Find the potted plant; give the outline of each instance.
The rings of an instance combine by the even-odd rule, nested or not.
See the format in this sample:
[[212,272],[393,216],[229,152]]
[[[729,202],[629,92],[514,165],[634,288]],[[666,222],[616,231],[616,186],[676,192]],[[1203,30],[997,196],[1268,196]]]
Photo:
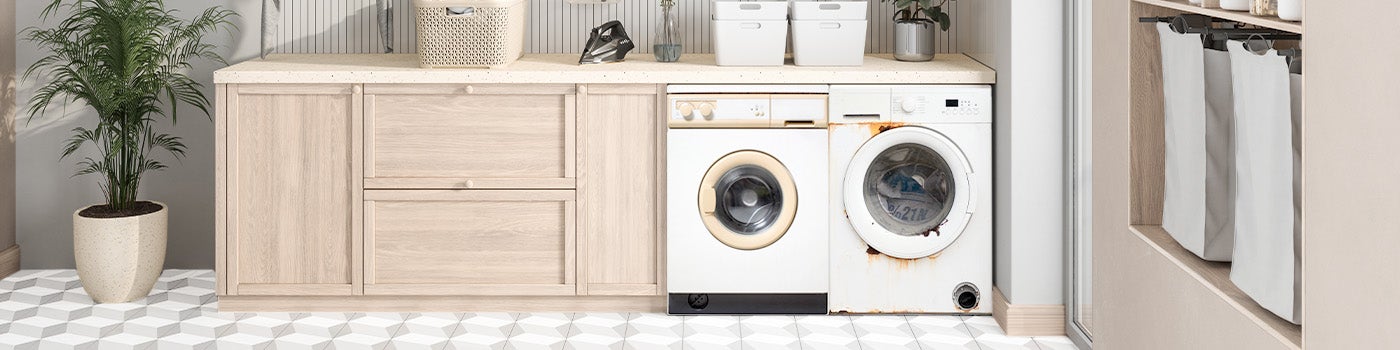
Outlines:
[[951,17],[941,9],[948,0],[941,0],[935,5],[935,0],[882,0],[882,2],[892,1],[894,6],[899,9],[895,14],[894,51],[894,57],[901,61],[928,61],[933,59],[935,51],[934,42],[936,35],[935,24],[939,26],[943,31],[947,31],[951,24]]
[[162,270],[165,255],[168,208],[163,203],[137,200],[142,175],[167,167],[153,157],[158,150],[179,158],[186,152],[180,138],[155,130],[156,120],[168,116],[173,124],[177,119],[177,107],[182,104],[196,107],[208,117],[211,103],[202,90],[203,86],[187,75],[191,59],[201,58],[224,62],[203,36],[222,27],[231,29],[233,12],[213,7],[188,21],[178,18],[176,11],[166,9],[162,0],[54,0],[41,12],[42,19],[61,18],[54,28],[27,28],[25,38],[47,52],[24,72],[43,81],[30,101],[28,112],[31,118],[41,117],[52,104],[82,103],[95,110],[98,121],[93,127],[76,127],[62,150],[62,158],[72,156],[89,144],[97,153],[82,160],[75,175],[97,175],[107,202],[80,209],[73,214],[76,268],[85,290],[96,302],[124,302],[146,297]]

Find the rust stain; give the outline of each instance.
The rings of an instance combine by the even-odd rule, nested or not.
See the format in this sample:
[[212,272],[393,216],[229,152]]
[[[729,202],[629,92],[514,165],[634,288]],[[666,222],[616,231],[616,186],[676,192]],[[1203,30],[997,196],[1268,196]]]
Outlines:
[[867,245],[867,248],[866,253],[870,255],[876,255],[883,254],[871,246]]
[[869,131],[872,137],[882,132],[892,129],[904,126],[906,125],[906,123],[900,122],[876,122],[872,123],[866,123],[860,124],[864,127]]

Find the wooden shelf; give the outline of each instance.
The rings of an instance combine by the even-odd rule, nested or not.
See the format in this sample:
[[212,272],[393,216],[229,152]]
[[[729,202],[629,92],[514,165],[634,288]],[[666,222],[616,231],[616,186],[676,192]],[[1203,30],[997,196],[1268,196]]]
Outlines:
[[1134,0],[1134,2],[1186,12],[1205,15],[1258,26],[1300,34],[1304,33],[1302,22],[1287,21],[1271,16],[1267,17],[1251,15],[1246,11],[1233,11],[1216,8],[1205,8],[1182,1],[1158,0]]
[[1301,327],[1286,321],[1259,305],[1230,281],[1230,263],[1204,261],[1181,246],[1161,226],[1135,225],[1130,227],[1130,231],[1154,247],[1156,251],[1164,255],[1171,261],[1180,267],[1255,323],[1288,346],[1293,349],[1301,349]]

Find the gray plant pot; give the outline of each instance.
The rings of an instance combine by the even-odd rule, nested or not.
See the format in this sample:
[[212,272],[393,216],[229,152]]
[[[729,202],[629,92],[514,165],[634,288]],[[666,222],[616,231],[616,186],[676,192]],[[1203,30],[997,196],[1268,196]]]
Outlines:
[[896,20],[894,35],[894,58],[901,61],[928,61],[933,59],[935,54],[935,36],[938,24],[927,20]]

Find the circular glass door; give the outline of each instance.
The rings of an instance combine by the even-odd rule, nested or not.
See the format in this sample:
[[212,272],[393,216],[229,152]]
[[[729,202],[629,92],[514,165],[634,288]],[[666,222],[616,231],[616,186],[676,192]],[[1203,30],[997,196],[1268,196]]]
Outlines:
[[955,241],[967,224],[971,211],[971,187],[968,182],[970,170],[960,150],[943,135],[923,127],[900,127],[876,135],[858,150],[846,174],[843,192],[846,212],[854,229],[871,248],[896,258],[915,259],[936,254]]
[[767,154],[756,151],[739,151],[724,156],[711,166],[701,181],[698,198],[698,206],[702,221],[713,236],[723,244],[737,249],[752,250],[769,246],[782,237],[790,226],[796,213],[797,193],[791,174],[778,160]]

